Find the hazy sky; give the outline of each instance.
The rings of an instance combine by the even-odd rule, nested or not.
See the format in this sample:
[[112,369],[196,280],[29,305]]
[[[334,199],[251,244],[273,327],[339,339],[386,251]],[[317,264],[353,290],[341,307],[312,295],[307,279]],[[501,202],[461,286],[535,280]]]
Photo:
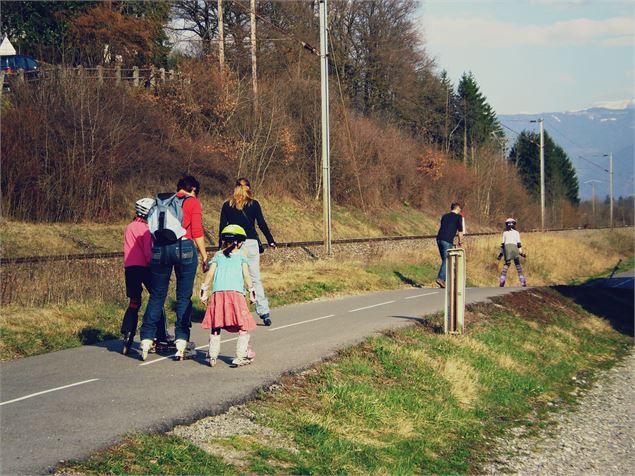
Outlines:
[[446,69],[455,83],[463,71],[472,70],[486,97],[499,114],[526,112],[533,113],[582,109],[611,102],[630,100],[634,95],[633,58],[634,52],[635,2],[607,0],[508,0],[500,1],[478,0],[423,0],[419,6],[421,30],[426,41],[428,53],[437,59],[438,67]]

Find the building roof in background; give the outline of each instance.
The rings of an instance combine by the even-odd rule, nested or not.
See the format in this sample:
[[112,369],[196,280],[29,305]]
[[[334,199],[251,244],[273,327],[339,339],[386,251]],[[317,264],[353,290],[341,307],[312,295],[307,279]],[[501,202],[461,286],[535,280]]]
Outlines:
[[6,35],[5,35],[0,46],[0,55],[5,56],[14,55],[18,54],[17,53],[15,49],[11,43]]

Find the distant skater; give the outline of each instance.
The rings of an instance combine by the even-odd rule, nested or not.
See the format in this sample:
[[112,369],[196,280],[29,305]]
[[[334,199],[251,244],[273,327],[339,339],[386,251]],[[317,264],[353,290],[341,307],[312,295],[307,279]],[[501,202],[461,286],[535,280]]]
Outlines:
[[514,218],[508,218],[505,223],[506,230],[503,233],[501,249],[497,259],[504,258],[504,265],[500,277],[499,286],[504,287],[506,283],[506,276],[512,260],[513,260],[517,270],[520,283],[522,287],[526,287],[526,281],[520,261],[520,257],[526,257],[526,253],[523,253],[519,231],[515,230],[517,222]]
[[[126,356],[132,346],[137,329],[139,311],[142,301],[143,286],[151,293],[151,279],[150,264],[152,256],[152,240],[147,221],[148,212],[155,204],[155,200],[151,198],[142,198],[135,203],[135,218],[126,228],[124,235],[124,265],[126,292],[129,302],[122,321],[121,330],[123,341],[122,353]],[[173,339],[167,332],[167,324],[164,311],[157,325],[156,338],[167,345],[173,343]]]
[[270,309],[260,274],[260,255],[264,250],[256,230],[256,223],[264,235],[270,247],[275,248],[276,243],[265,220],[263,212],[259,202],[255,199],[248,178],[240,178],[236,181],[232,197],[223,204],[220,216],[219,232],[232,223],[241,226],[246,233],[247,238],[243,247],[243,252],[247,260],[249,271],[256,293],[256,311],[266,327],[271,325]]
[[249,332],[256,328],[256,324],[249,310],[245,297],[245,293],[247,288],[251,302],[256,302],[256,292],[253,286],[247,263],[247,259],[240,250],[247,237],[244,229],[237,225],[228,225],[221,232],[221,248],[210,262],[210,267],[201,286],[200,293],[200,301],[205,304],[209,301],[202,325],[203,329],[211,329],[208,354],[210,367],[215,367],[220,350],[221,336],[221,330],[239,334],[236,345],[236,356],[231,363],[237,367],[250,364],[255,356],[249,345],[250,336]]
[[446,274],[446,259],[447,251],[454,247],[454,239],[458,233],[458,246],[461,247],[463,242],[463,217],[461,214],[461,204],[455,201],[451,205],[451,211],[443,215],[440,222],[440,226],[436,238],[441,260],[441,264],[436,281],[441,288],[445,288]]

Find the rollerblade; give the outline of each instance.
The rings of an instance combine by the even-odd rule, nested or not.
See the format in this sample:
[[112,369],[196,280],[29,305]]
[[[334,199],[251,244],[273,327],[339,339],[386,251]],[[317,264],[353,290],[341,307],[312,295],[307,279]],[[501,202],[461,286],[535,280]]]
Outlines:
[[238,367],[248,365],[253,362],[256,354],[253,350],[249,345],[250,338],[249,334],[239,335],[236,346],[236,358],[232,360],[232,367]]
[[142,353],[141,357],[142,361],[146,361],[151,348],[153,344],[153,340],[151,339],[143,339],[141,342],[141,349]]
[[500,287],[504,287],[506,283],[506,278],[505,276],[501,276],[499,281],[499,285]]
[[173,336],[168,335],[163,339],[155,339],[153,344],[154,352],[159,353],[168,353],[175,352],[176,348],[175,344],[175,340]]
[[262,320],[264,325],[267,326],[271,326],[272,321],[271,323],[270,315],[271,314],[267,313],[260,316],[260,317]]
[[210,367],[214,367],[216,365],[218,356],[220,351],[221,338],[220,334],[218,335],[211,335],[209,345],[207,359],[208,357],[208,363]]
[[526,277],[522,276],[519,278],[520,280],[521,287],[527,287]]
[[123,335],[123,341],[122,354],[127,356],[129,352],[132,347],[134,340],[134,333],[130,332],[127,333]]
[[189,342],[183,339],[177,339],[175,342],[176,351],[173,356],[174,360],[178,361],[182,361],[189,358],[193,357],[196,353],[195,348],[195,342]]

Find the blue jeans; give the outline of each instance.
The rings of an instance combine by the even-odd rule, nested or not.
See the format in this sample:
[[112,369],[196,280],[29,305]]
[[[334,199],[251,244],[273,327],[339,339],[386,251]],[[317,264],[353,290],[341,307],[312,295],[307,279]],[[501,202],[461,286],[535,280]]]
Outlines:
[[267,300],[260,275],[260,255],[258,241],[253,239],[247,239],[242,247],[245,258],[246,256],[250,276],[253,282],[256,294],[256,311],[259,316],[262,316],[270,312],[268,300]]
[[453,243],[448,242],[443,240],[437,239],[437,243],[439,251],[441,258],[441,265],[438,273],[437,278],[446,281],[446,259],[447,251],[454,247]]
[[191,300],[194,281],[198,265],[198,259],[196,247],[191,240],[182,240],[174,244],[163,246],[153,246],[152,250],[151,273],[151,287],[152,291],[145,312],[140,332],[141,339],[154,339],[158,322],[161,318],[169,287],[171,274],[174,268],[176,276],[176,311],[175,338],[189,340],[191,323],[192,304]]

